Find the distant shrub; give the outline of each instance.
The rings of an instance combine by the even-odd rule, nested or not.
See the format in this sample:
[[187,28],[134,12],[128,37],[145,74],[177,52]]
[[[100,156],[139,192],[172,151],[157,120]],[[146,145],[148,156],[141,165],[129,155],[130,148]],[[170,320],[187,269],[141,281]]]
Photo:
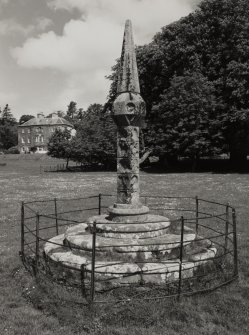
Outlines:
[[35,153],[37,151],[37,147],[35,146],[34,146],[30,148],[30,152]]
[[5,151],[5,154],[20,154],[20,152],[17,146],[14,146]]

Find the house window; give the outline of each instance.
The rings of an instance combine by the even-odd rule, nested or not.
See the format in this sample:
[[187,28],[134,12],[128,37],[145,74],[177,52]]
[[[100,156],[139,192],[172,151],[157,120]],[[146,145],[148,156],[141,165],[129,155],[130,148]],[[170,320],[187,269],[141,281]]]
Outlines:
[[24,133],[25,133],[25,129],[23,127],[21,132]]
[[28,133],[30,133],[31,132],[29,127],[28,129]]
[[40,141],[43,142],[44,142],[44,136],[42,136],[44,135],[40,136]]
[[25,143],[23,136],[21,139],[21,143]]
[[30,138],[27,138],[27,143],[30,143]]
[[35,128],[36,132],[39,132],[39,128],[37,127]]
[[35,142],[39,142],[39,136],[37,134],[35,137]]

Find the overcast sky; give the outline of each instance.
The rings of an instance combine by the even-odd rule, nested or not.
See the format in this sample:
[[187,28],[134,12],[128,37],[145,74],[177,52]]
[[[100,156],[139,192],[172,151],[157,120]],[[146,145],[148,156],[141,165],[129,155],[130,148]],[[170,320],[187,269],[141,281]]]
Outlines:
[[105,103],[110,83],[104,77],[110,73],[111,67],[120,56],[125,20],[129,18],[133,23],[135,43],[141,45],[150,42],[154,34],[162,27],[188,14],[195,9],[198,0],[0,0],[0,108],[8,102],[14,115],[18,119],[23,114],[30,114],[35,115],[40,112],[48,113],[59,110],[66,110],[67,106],[71,100],[77,101],[79,107],[87,108],[90,103]]

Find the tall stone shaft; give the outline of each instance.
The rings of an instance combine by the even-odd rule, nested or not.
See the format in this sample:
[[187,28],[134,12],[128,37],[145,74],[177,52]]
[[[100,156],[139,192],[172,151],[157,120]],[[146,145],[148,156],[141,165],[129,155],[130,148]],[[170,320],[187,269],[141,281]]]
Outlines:
[[139,129],[143,123],[144,117],[146,113],[145,103],[140,94],[140,90],[137,67],[134,43],[133,38],[131,21],[127,20],[125,26],[124,36],[120,63],[120,67],[118,75],[117,94],[116,98],[113,104],[112,116],[117,126],[118,133],[117,138],[117,203],[110,209],[110,213],[117,215],[141,215],[148,212],[148,208],[141,205],[139,198]]

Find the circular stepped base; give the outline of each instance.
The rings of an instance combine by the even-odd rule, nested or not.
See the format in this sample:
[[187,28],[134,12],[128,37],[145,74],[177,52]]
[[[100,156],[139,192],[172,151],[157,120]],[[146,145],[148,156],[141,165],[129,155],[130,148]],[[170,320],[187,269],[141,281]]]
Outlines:
[[[131,283],[156,284],[161,284],[179,279],[180,266],[183,278],[191,278],[197,268],[205,264],[214,258],[217,251],[209,240],[205,239],[199,241],[195,241],[196,238],[190,229],[186,228],[186,233],[184,233],[184,259],[181,265],[179,258],[180,234],[171,234],[168,230],[169,224],[169,220],[163,217],[152,218],[148,215],[148,222],[142,223],[117,225],[107,220],[105,216],[97,216],[89,219],[87,223],[83,223],[68,228],[65,234],[57,236],[51,239],[45,244],[44,251],[47,259],[50,260],[50,268],[54,265],[70,267],[71,274],[74,270],[80,270],[84,265],[85,273],[85,280],[89,282],[91,274],[92,236],[91,231],[93,221],[98,222],[97,226],[96,249],[95,274],[97,289],[109,288]],[[151,228],[150,237],[142,235],[147,228]],[[159,231],[164,233],[157,234]],[[152,235],[156,232],[157,236]]]
[[[117,222],[111,221],[107,215],[103,215],[93,216],[88,219],[89,229],[91,232],[91,228],[94,222],[96,222],[96,227],[98,236],[108,237],[112,237],[118,239],[123,239],[127,238],[132,239],[139,239],[155,237],[163,235],[167,232],[170,225],[170,221],[164,216],[148,214],[145,221],[139,222],[119,223]],[[68,234],[70,234],[70,230],[73,230],[73,227],[68,229]],[[82,230],[86,227],[82,226]]]
[[[118,238],[102,236],[97,235],[95,248],[96,252],[113,255],[114,260],[115,258],[115,254],[122,254],[136,258],[139,252],[141,258],[147,259],[154,258],[156,254],[164,255],[168,255],[180,247],[180,235],[168,234],[150,238],[136,238]],[[67,232],[64,243],[71,248],[83,253],[92,251],[92,234],[82,234],[82,231],[86,225],[82,224]],[[184,246],[188,244],[195,239],[195,234],[184,234]]]

